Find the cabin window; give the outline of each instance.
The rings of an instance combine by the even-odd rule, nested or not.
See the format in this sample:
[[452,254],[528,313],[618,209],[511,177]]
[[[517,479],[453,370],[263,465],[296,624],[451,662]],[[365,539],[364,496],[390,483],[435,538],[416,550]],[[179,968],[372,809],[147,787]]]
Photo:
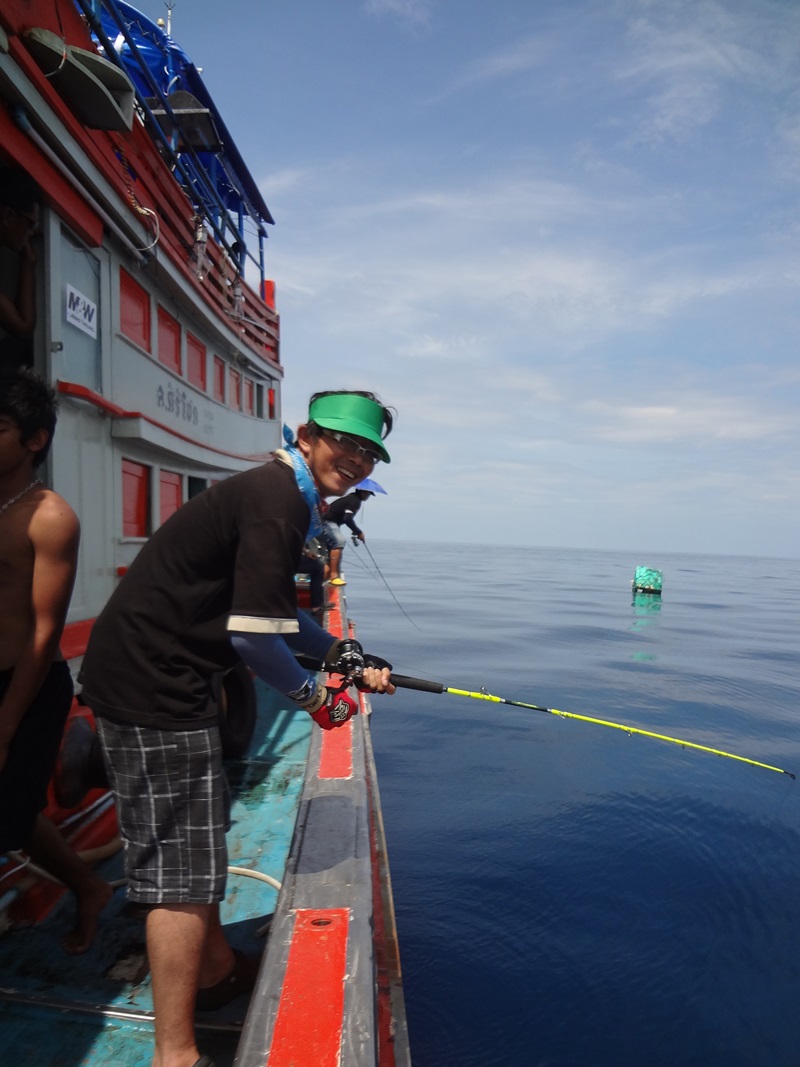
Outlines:
[[193,476],[187,476],[187,496],[189,500],[193,499],[197,495],[205,490],[207,483],[206,479]]
[[130,460],[122,459],[123,510],[123,537],[147,537],[150,529],[150,499],[151,467]]
[[214,355],[213,366],[213,396],[215,400],[222,402],[225,400],[225,362],[219,357]]
[[231,368],[229,372],[229,393],[228,402],[230,406],[241,411],[242,401],[242,377],[239,372]]
[[187,368],[187,378],[190,383],[205,392],[207,383],[206,356],[206,347],[190,333],[187,333],[186,340]]
[[151,314],[150,295],[121,267],[120,272],[120,328],[122,333],[132,341],[148,352],[151,352]]
[[180,325],[175,318],[159,305],[158,310],[158,361],[177,374],[181,374],[181,355],[180,351],[181,335]]
[[101,386],[101,355],[102,335],[101,312],[101,263],[96,256],[61,229],[61,275],[63,283],[63,319],[64,327],[63,360],[59,376],[93,390],[99,390]]
[[179,473],[162,470],[160,474],[159,484],[160,494],[160,520],[163,524],[173,513],[179,509],[183,502],[182,483],[182,478]]
[[243,398],[243,409],[246,414],[253,415],[255,410],[255,383],[250,379],[244,379]]

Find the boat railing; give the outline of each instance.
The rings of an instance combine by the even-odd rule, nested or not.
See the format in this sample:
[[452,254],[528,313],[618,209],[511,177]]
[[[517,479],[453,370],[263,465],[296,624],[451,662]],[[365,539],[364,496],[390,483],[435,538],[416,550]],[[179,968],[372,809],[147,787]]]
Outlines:
[[258,351],[262,358],[277,366],[280,366],[279,333],[279,319],[274,306],[274,284],[269,281],[262,281],[261,291],[258,295],[248,286],[242,284],[243,279],[237,265],[210,235],[205,244],[206,270],[204,278],[204,288],[217,305],[222,307],[229,325],[249,347]]

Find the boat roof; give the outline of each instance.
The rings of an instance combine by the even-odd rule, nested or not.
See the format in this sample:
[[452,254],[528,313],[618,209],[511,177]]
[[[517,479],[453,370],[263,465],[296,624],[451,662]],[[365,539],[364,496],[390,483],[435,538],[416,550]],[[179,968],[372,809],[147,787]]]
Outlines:
[[[249,216],[257,225],[260,233],[266,234],[262,224],[274,224],[274,220],[196,66],[165,29],[123,0],[103,0],[99,14],[106,41],[98,40],[99,46],[108,53],[107,41],[111,48],[110,58],[121,64],[133,83],[140,103],[148,111],[158,110],[169,115],[177,94],[188,93],[208,115],[219,138],[219,147],[212,152],[190,148],[179,153],[183,162],[192,166],[192,159],[205,172],[204,178],[211,181],[221,201],[229,211]],[[206,203],[208,215],[213,219],[215,205]]]

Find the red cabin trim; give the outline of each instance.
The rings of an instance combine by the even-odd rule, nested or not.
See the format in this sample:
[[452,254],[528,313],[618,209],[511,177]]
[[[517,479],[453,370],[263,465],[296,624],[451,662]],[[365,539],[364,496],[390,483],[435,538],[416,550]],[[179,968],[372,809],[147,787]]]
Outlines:
[[229,368],[228,375],[228,405],[235,410],[241,410],[242,404],[242,377],[241,373],[233,368]]
[[102,410],[118,418],[139,418],[179,439],[217,454],[237,459],[258,462],[263,462],[268,458],[266,454],[249,455],[230,452],[213,446],[180,433],[171,427],[140,412],[132,411],[127,411],[99,394],[79,384],[59,380],[57,384],[58,392],[68,396],[87,401]]
[[206,346],[194,336],[191,332],[187,331],[186,336],[186,377],[190,384],[206,393],[207,386],[207,353]]
[[226,378],[225,371],[225,362],[216,354],[213,358],[212,379],[212,395],[215,400],[224,404],[225,396],[225,382]]
[[182,476],[178,473],[165,470],[160,471],[160,520],[162,524],[179,509],[183,502],[183,487]]
[[14,122],[6,107],[0,107],[0,143],[5,154],[18,166],[34,176],[43,192],[44,199],[50,207],[54,208],[81,240],[91,247],[98,247],[102,244],[103,226],[100,218],[81,198],[72,186]]
[[152,349],[151,302],[149,294],[124,268],[120,268],[119,274],[120,326],[121,332],[130,340],[149,353]]
[[157,356],[160,363],[181,376],[181,327],[176,318],[159,305],[157,311]]
[[123,537],[143,538],[150,534],[150,480],[152,467],[123,457],[122,465],[123,516],[122,527]]

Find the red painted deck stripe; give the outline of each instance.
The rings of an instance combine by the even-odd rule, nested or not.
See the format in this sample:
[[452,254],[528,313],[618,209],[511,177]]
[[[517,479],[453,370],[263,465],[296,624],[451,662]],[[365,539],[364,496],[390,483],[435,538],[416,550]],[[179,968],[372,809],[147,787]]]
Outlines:
[[339,1067],[343,1021],[349,909],[299,909],[296,916],[284,981],[270,1049],[266,1063],[267,1067]]
[[320,762],[318,775],[319,779],[344,779],[352,777],[353,768],[352,751],[353,725],[351,720],[343,725],[323,733],[321,745]]
[[[344,779],[352,777],[353,770],[352,751],[353,736],[352,731],[352,721],[342,726],[323,733],[321,744],[320,762],[318,774],[319,779]],[[330,586],[330,596],[336,605],[328,611],[328,630],[336,636],[344,633],[339,590]],[[338,682],[342,679],[337,677],[334,681]]]

